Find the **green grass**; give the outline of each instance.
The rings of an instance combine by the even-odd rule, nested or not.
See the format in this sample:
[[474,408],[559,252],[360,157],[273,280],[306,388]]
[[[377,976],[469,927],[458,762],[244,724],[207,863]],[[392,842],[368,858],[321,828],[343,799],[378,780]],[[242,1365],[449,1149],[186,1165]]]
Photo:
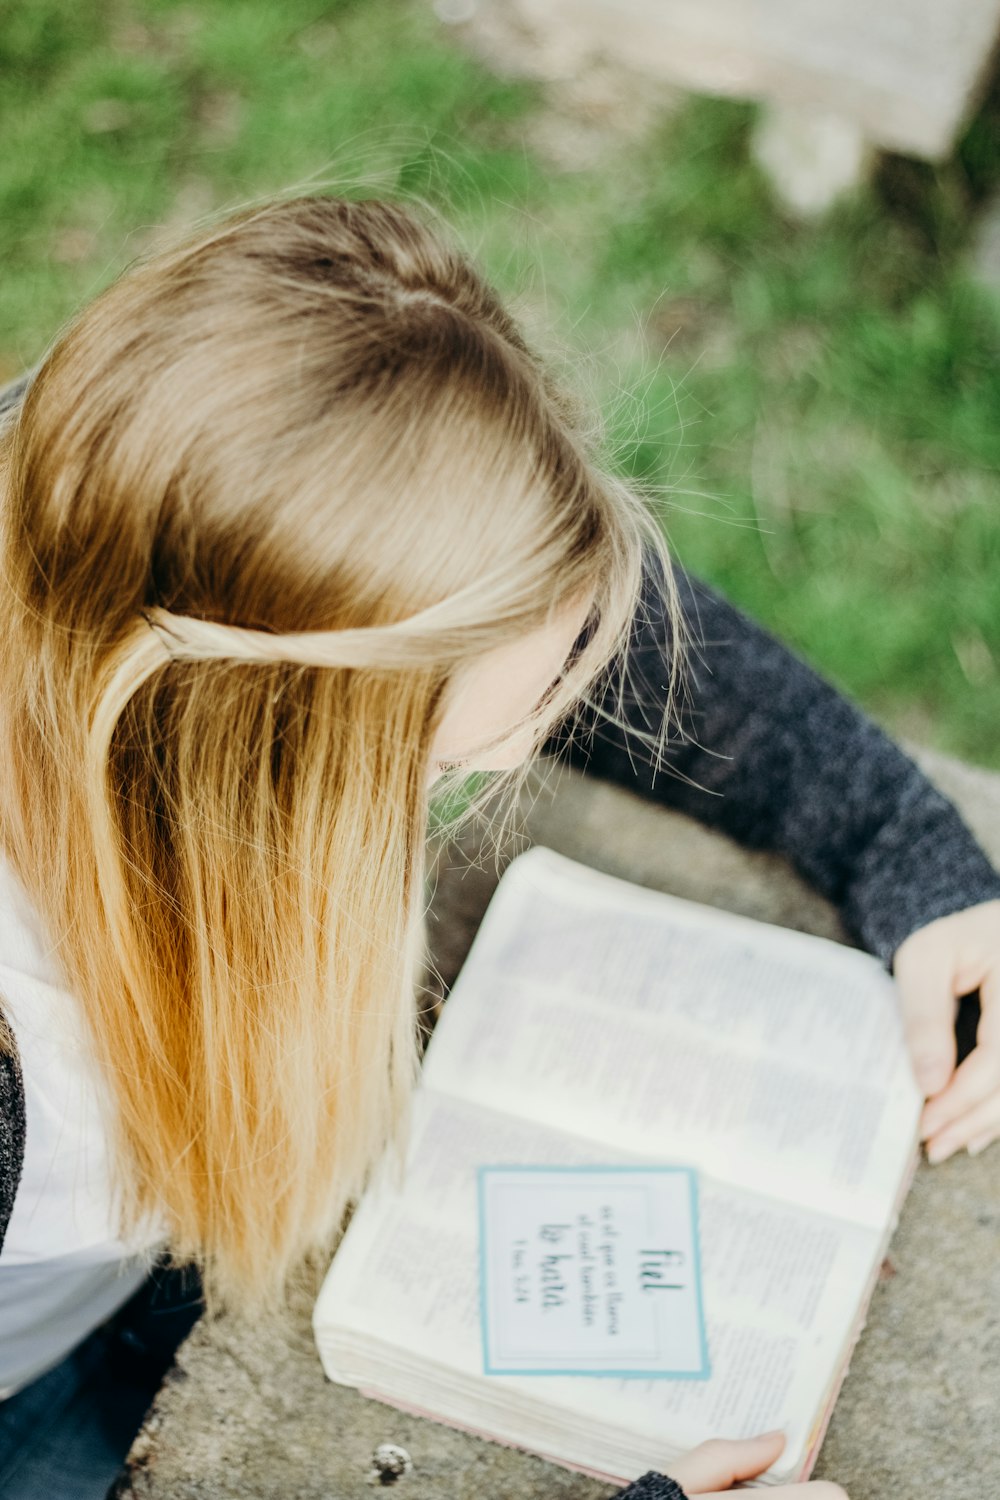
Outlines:
[[773,204],[746,151],[752,113],[746,106],[697,99],[639,142],[611,144],[597,163],[577,171],[547,167],[531,144],[544,97],[537,86],[495,78],[461,51],[425,5],[403,0],[197,0],[8,1],[0,33],[0,379],[33,362],[71,311],[168,228],[295,184],[417,194],[444,211],[552,356],[604,410],[613,461],[660,499],[677,554],[765,622],[892,729],[986,765],[1000,766],[1000,404],[998,307],[962,275],[964,248],[980,201],[996,183],[1000,106],[990,99],[946,167],[890,161],[867,192],[819,226],[791,225]]
[[[890,212],[876,191],[819,227],[792,227],[775,212],[746,160],[746,112],[722,105],[694,105],[659,145],[681,157],[609,237],[602,274],[630,284],[633,304],[650,310],[650,343],[660,351],[638,411],[630,410],[618,447],[631,472],[667,489],[669,532],[686,563],[705,572],[892,726],[986,764],[1000,765],[1000,377],[1000,324],[995,307],[959,274],[961,244],[954,221],[945,220],[949,246],[925,243],[911,219]],[[705,142],[716,171],[698,169],[694,140]]]

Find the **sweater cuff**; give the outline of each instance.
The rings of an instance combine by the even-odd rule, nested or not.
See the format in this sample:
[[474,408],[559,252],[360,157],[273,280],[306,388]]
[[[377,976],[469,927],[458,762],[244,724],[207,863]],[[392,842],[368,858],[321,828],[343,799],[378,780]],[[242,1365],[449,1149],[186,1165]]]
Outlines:
[[877,955],[890,972],[895,951],[905,938],[936,919],[992,899],[1000,899],[1000,876],[954,807],[937,789],[922,781],[874,837],[858,861],[841,910],[846,924],[867,950]]
[[679,1484],[668,1476],[654,1471],[649,1471],[623,1490],[616,1492],[611,1500],[689,1500]]

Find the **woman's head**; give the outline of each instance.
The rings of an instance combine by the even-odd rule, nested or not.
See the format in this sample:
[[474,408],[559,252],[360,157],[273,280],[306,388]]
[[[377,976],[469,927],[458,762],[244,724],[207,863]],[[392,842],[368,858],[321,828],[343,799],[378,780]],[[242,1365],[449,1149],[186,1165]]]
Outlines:
[[402,1110],[413,1069],[413,1009],[427,788],[440,760],[528,757],[621,646],[655,530],[631,494],[595,469],[560,397],[492,293],[463,258],[399,206],[316,198],[277,203],[225,223],[129,272],[80,315],[45,360],[3,447],[3,567],[8,587],[2,689],[5,749],[17,769],[1,806],[8,848],[54,934],[87,1017],[114,1102],[126,1221],[159,1203],[180,1254],[202,1256],[224,1291],[275,1286],[301,1251],[328,1234]]

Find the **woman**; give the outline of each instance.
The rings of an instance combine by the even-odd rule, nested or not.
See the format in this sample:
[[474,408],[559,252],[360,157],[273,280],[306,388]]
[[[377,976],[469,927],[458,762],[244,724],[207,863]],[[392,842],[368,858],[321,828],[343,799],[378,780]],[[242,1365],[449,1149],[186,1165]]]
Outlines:
[[[8,1220],[0,1267],[0,1386],[18,1387],[49,1366],[124,1300],[160,1248],[200,1267],[212,1301],[273,1302],[301,1258],[327,1245],[381,1148],[398,1134],[415,1070],[414,994],[419,962],[423,848],[430,783],[454,769],[520,769],[540,746],[555,747],[752,842],[782,849],[837,902],[859,938],[888,961],[935,918],[992,923],[1000,882],[950,807],[867,721],[709,591],[686,583],[679,595],[659,532],[637,499],[595,462],[575,416],[478,274],[401,207],[308,198],[259,208],[131,271],[81,314],[44,361],[2,443],[4,638],[0,658],[4,959],[0,988],[8,1035]],[[689,626],[704,633],[704,676],[697,655],[675,747],[663,743]],[[930,861],[905,853],[912,829],[936,841]],[[739,1467],[777,1456],[771,1439],[732,1460]]]

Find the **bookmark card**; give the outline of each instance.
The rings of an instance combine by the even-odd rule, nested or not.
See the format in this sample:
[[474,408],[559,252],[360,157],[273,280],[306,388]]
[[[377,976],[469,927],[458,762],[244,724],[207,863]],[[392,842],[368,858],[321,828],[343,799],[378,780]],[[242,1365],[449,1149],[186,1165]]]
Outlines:
[[485,1374],[601,1374],[621,1377],[708,1378],[709,1370],[701,1294],[695,1172],[681,1167],[542,1167],[488,1166],[479,1169],[481,1311]]

